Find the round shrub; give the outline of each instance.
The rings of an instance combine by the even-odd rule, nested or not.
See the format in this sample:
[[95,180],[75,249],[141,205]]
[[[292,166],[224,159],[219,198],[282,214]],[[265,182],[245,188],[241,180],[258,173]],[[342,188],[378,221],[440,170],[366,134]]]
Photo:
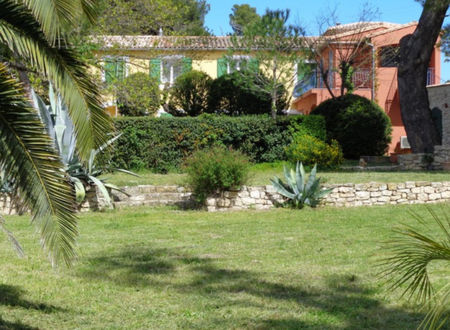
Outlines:
[[[256,86],[261,83],[261,79],[269,79],[261,74],[257,75],[252,71],[247,72],[235,72],[230,74],[226,74],[214,80],[212,83],[209,95],[209,101],[208,112],[235,116],[242,115],[270,114],[271,110],[271,97],[267,94],[250,88],[251,85]],[[277,108],[280,112],[286,108],[287,102],[287,91],[282,85],[278,92]]]
[[128,76],[122,81],[118,82],[116,86],[117,98],[117,102],[120,114],[124,116],[141,116],[154,114],[160,108],[160,95],[159,86],[157,80],[142,72],[138,72]]
[[345,157],[349,159],[357,159],[363,156],[380,156],[385,153],[391,140],[391,126],[390,119],[380,107],[375,103],[363,97],[352,94],[348,94],[337,98],[328,100],[322,103],[313,110],[312,114],[324,116],[326,122],[327,136],[329,140],[334,139],[338,141],[342,148]]
[[247,179],[249,166],[248,158],[241,153],[221,146],[215,146],[208,150],[200,150],[196,152],[188,159],[186,171],[188,175],[188,182],[199,202],[204,202],[207,197],[218,190],[223,191],[239,187],[245,183]]
[[338,142],[334,140],[329,144],[313,136],[305,134],[297,134],[293,139],[292,143],[286,148],[286,156],[289,161],[293,163],[300,162],[305,165],[312,166],[316,164],[321,168],[337,168],[343,161],[343,154]]
[[169,109],[170,113],[176,116],[197,116],[207,111],[208,104],[208,96],[212,80],[207,73],[199,71],[189,71],[179,76],[170,90]]

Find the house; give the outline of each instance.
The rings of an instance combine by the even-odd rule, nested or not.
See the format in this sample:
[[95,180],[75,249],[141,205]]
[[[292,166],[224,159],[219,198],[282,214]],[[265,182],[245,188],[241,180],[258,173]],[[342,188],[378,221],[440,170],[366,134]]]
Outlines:
[[[354,70],[352,78],[355,89],[354,93],[375,101],[381,106],[390,118],[392,123],[392,142],[388,149],[389,154],[395,154],[409,152],[409,148],[405,129],[401,119],[397,80],[397,68],[399,56],[399,41],[403,37],[414,32],[418,23],[400,24],[381,22],[361,22],[330,27],[322,36],[305,38],[305,43],[333,40],[320,48],[320,60],[311,60],[306,63],[310,70],[297,70],[298,64],[292,63],[295,87],[287,87],[294,97],[290,108],[301,114],[309,114],[314,107],[331,97],[329,90],[336,95],[340,95],[342,83],[336,69],[343,58],[350,53],[356,42],[358,53],[352,60]],[[203,71],[213,78],[242,69],[248,65],[257,65],[251,55],[245,53],[233,55],[233,65],[225,59],[233,45],[232,38],[227,36],[104,36],[99,39],[102,45],[96,54],[104,61],[103,80],[107,84],[116,79],[121,79],[128,74],[139,71],[147,72],[158,80],[161,88],[171,85],[180,74],[191,69]],[[428,71],[427,85],[433,85],[440,82],[440,51],[437,46],[433,52]],[[114,98],[111,94],[104,104],[113,116],[117,115]],[[319,65],[329,71],[326,81],[317,69]]]
[[[405,36],[413,33],[417,25],[416,21],[405,25],[382,22],[361,22],[335,26],[329,29],[322,35],[323,45],[320,56],[322,60],[321,64],[329,70],[328,85],[335,95],[340,95],[342,83],[336,68],[339,64],[341,59],[357,48],[359,53],[355,56],[353,65],[355,69],[352,79],[355,87],[354,93],[373,100],[381,106],[392,121],[392,141],[389,147],[389,154],[394,154],[409,152],[409,146],[407,142],[406,132],[401,117],[397,78],[397,67],[399,59],[399,41]],[[297,85],[294,92],[293,108],[304,114],[309,114],[314,107],[331,97],[330,92],[325,85],[321,73],[316,69],[309,77],[304,78]],[[440,51],[437,46],[433,52],[429,66],[426,85],[433,85],[440,82]],[[365,40],[364,47],[357,43],[361,40]]]

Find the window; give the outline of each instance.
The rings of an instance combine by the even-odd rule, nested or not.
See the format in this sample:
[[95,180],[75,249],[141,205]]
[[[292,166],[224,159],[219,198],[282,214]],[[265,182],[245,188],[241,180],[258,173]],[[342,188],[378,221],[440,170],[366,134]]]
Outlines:
[[249,69],[252,70],[258,70],[259,66],[258,60],[250,57],[251,56],[237,55],[233,56],[219,59],[217,62],[218,66],[217,71],[219,77],[225,74],[230,74],[237,71],[241,71]]
[[189,58],[177,55],[172,56],[166,56],[161,58],[157,58],[150,60],[150,75],[158,80],[162,84],[166,84],[173,85],[177,77],[186,72],[190,71],[192,68],[192,60]]
[[105,57],[104,60],[103,73],[102,71],[103,77],[103,81],[109,84],[113,83],[113,82],[122,80],[126,77],[127,73],[127,65],[128,59],[125,57]]
[[385,46],[387,47],[382,47],[379,51],[380,66],[383,67],[398,67],[398,66],[400,59],[400,50],[399,46]]

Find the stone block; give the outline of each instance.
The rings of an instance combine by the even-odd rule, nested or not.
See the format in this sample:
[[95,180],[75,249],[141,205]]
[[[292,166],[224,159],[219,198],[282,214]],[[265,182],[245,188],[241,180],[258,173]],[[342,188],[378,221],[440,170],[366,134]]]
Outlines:
[[242,198],[242,201],[243,205],[251,205],[255,204],[255,199],[253,198],[246,197]]
[[428,194],[432,194],[435,193],[435,188],[430,186],[427,186],[423,188],[423,191]]
[[429,195],[429,200],[431,201],[435,201],[441,199],[441,194],[437,193],[434,193]]
[[252,198],[259,199],[260,197],[260,192],[257,190],[251,190],[250,193],[250,197]]

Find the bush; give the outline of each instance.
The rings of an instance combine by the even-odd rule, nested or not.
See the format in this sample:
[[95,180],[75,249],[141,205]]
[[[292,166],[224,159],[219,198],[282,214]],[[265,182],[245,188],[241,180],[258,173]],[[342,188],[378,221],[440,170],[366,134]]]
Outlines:
[[304,116],[301,122],[297,121],[292,122],[289,128],[290,133],[294,136],[301,135],[309,135],[314,137],[322,141],[326,141],[326,123],[324,117],[319,115],[307,115],[309,116]]
[[363,97],[352,94],[348,94],[337,98],[328,100],[322,103],[312,111],[312,114],[316,114],[324,116],[329,140],[333,139],[337,140],[342,147],[345,158],[356,159],[366,155],[375,156],[379,156],[385,153],[391,140],[391,126],[390,119],[378,105],[371,101]]
[[[268,116],[252,116],[234,117],[207,115],[197,117],[171,118],[151,118],[147,117],[135,118],[119,118],[115,119],[116,130],[123,133],[116,143],[111,156],[112,167],[131,169],[147,168],[159,172],[164,172],[175,169],[179,169],[183,163],[195,150],[218,144],[238,150],[247,155],[252,162],[258,163],[285,160],[285,148],[293,139],[288,127],[296,122],[303,123],[305,116],[278,117],[275,121]],[[312,125],[311,121],[305,121],[305,125]]]
[[246,183],[248,174],[249,164],[248,158],[238,151],[219,146],[216,146],[208,150],[201,150],[196,152],[188,159],[186,171],[188,175],[188,182],[196,198],[200,202],[204,202],[208,196],[217,191],[225,191],[233,188],[237,188]]
[[[233,72],[235,73],[223,75],[212,82],[209,98],[208,112],[212,113],[236,116],[242,115],[263,114],[270,114],[271,110],[271,97],[265,93],[249,90],[247,86],[248,79],[252,79],[254,84],[258,84],[258,79],[268,79],[260,75],[259,77],[253,72],[244,73],[242,72]],[[286,108],[287,102],[287,92],[284,87],[280,87],[279,94],[280,96],[277,103],[277,108],[280,112]],[[248,75],[243,77],[242,75]]]
[[212,80],[206,73],[199,71],[189,71],[179,76],[170,90],[169,109],[170,113],[176,116],[197,116],[207,111],[208,104],[208,99],[209,91],[211,86]]
[[316,164],[321,168],[337,168],[343,161],[343,155],[340,146],[336,140],[332,140],[330,145],[323,141],[313,136],[306,134],[297,134],[290,145],[286,149],[286,155],[288,160],[293,163],[299,162],[309,166]]
[[117,102],[120,114],[124,116],[141,116],[153,114],[160,108],[160,94],[158,82],[147,74],[140,72],[127,76],[124,80],[119,82],[116,84],[117,98]]

